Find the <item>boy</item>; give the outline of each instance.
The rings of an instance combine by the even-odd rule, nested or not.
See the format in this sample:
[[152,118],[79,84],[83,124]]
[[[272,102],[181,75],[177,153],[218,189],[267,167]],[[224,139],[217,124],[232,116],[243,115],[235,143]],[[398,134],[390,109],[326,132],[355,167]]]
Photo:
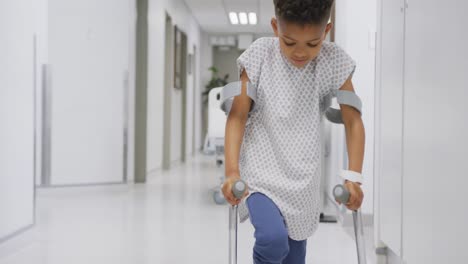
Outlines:
[[[351,79],[356,64],[340,47],[324,41],[332,26],[329,21],[333,0],[274,0],[276,17],[270,21],[276,37],[258,39],[237,60],[241,83],[229,110],[225,101],[222,106],[229,114],[226,125],[225,144],[225,166],[226,180],[223,186],[223,193],[230,205],[239,205],[240,221],[244,222],[249,217],[255,229],[256,242],[253,251],[254,264],[276,263],[289,264],[305,264],[307,238],[315,232],[318,226],[320,210],[320,157],[321,153],[319,127],[324,110],[320,105],[325,96],[338,90],[354,91]],[[353,211],[362,205],[361,175],[364,152],[365,131],[359,112],[347,105],[340,104],[343,122],[345,126],[349,158],[349,169],[342,174],[351,196],[347,207]],[[246,181],[250,192],[242,199],[237,199],[231,194],[232,183],[241,178]]]

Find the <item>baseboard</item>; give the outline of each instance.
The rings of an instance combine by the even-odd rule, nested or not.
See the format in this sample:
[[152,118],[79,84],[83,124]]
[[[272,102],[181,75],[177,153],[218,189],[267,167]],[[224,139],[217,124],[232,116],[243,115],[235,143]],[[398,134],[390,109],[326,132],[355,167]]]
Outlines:
[[158,175],[159,174],[162,172],[162,168],[158,167],[160,168],[155,168],[148,171],[147,170],[146,176],[147,178]]
[[48,189],[61,188],[80,187],[86,187],[105,186],[120,185],[124,185],[128,183],[123,181],[121,182],[111,182],[93,183],[89,183],[69,184],[60,184],[46,185],[42,185],[35,188],[39,189]]
[[34,224],[31,224],[27,226],[18,230],[2,238],[0,238],[0,244],[1,244],[27,231],[33,227],[34,227]]
[[387,260],[387,264],[406,264],[406,262],[402,260],[400,256],[396,255],[390,248],[387,248],[386,251]]
[[[147,171],[146,176],[147,174],[147,178],[151,176],[155,176],[162,173],[163,172],[163,168],[162,167],[158,167]],[[169,170],[170,170],[176,167],[185,164],[180,160],[175,160],[170,162],[170,166]],[[192,157],[188,157],[187,155],[187,160],[185,161],[188,161],[192,159]]]

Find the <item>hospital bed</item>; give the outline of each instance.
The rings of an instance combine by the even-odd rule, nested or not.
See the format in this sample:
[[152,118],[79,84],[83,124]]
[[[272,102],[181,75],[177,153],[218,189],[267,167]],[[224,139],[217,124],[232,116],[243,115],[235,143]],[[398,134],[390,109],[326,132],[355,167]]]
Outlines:
[[[213,155],[214,153],[215,161],[218,167],[222,167],[224,163],[224,144],[225,128],[227,117],[224,111],[220,110],[221,95],[223,87],[214,88],[209,92],[208,99],[208,129],[207,134],[205,139],[204,154]],[[224,171],[220,171],[220,183],[213,190],[213,199],[216,204],[225,204],[226,201],[222,193],[221,188],[225,178]]]

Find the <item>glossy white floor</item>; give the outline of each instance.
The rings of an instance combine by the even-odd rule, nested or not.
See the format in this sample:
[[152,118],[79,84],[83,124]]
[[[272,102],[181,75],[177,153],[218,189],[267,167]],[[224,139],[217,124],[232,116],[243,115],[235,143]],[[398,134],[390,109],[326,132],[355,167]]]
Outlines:
[[[228,263],[228,207],[215,205],[211,196],[211,189],[219,183],[219,177],[224,170],[216,167],[212,157],[198,156],[183,165],[174,167],[171,171],[153,173],[145,185],[121,185],[90,187],[39,189],[37,193],[37,203],[36,224],[34,228],[0,245],[0,264],[7,264],[139,264],[154,263],[175,264],[184,263],[217,264]],[[350,229],[346,230],[338,224],[321,224],[319,229],[308,242],[308,250],[307,263],[334,264],[350,264],[357,263],[354,242],[350,233]],[[252,263],[253,229],[249,221],[239,226],[239,264]],[[368,263],[375,263],[371,242],[367,243]],[[369,242],[372,235],[367,232]]]

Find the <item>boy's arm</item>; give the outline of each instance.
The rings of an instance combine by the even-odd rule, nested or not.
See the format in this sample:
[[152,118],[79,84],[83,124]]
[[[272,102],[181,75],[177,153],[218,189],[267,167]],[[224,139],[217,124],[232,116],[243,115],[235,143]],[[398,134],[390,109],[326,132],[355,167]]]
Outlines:
[[[348,150],[349,170],[362,173],[365,143],[365,129],[359,112],[352,107],[344,104],[340,104],[343,122],[345,127],[347,148]],[[360,184],[357,184],[346,181],[346,184],[351,195],[349,201],[346,205],[350,210],[356,210],[361,207],[364,195],[360,187]],[[355,92],[352,83],[351,76],[343,85],[339,90],[345,90]]]
[[[343,122],[345,127],[348,152],[349,164],[348,170],[357,172],[362,173],[363,160],[364,156],[365,138],[365,131],[361,117],[358,111],[352,107],[344,104],[340,104]],[[353,85],[350,77],[343,85],[339,90],[345,90],[349,91],[354,92]]]
[[235,97],[227,119],[225,130],[225,173],[226,177],[235,176],[240,176],[239,167],[239,155],[244,133],[245,126],[252,103],[252,99],[247,96],[247,83],[250,81],[245,70],[244,70],[240,77],[242,85],[241,91],[241,95]]

